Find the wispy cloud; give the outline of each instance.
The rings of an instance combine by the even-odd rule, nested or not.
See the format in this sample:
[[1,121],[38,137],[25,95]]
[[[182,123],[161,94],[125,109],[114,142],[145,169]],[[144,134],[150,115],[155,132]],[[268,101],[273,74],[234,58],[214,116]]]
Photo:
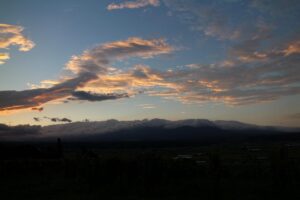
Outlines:
[[157,107],[153,104],[140,104],[137,106],[143,109],[154,109]]
[[[247,26],[239,26],[236,24],[232,24],[233,19],[236,17],[234,12],[223,12],[228,6],[224,5],[222,1],[218,1],[218,3],[212,3],[208,1],[186,0],[162,0],[166,6],[170,10],[169,12],[178,17],[181,22],[187,24],[191,30],[196,31],[201,33],[205,36],[212,37],[220,39],[234,39],[239,38],[246,27]],[[247,28],[248,31],[250,28]],[[227,14],[230,13],[231,15]],[[249,24],[246,25],[249,26]]]
[[5,63],[6,60],[10,59],[10,57],[9,53],[0,53],[0,65]]
[[124,40],[101,44],[92,49],[84,51],[83,55],[73,56],[71,60],[67,63],[66,69],[74,73],[74,78],[64,78],[59,81],[46,81],[48,87],[36,87],[33,89],[21,91],[0,91],[0,111],[6,111],[30,108],[34,110],[44,104],[51,101],[62,99],[71,98],[73,100],[77,100],[98,101],[102,100],[123,98],[128,96],[127,92],[116,94],[107,94],[107,92],[100,94],[91,93],[87,90],[79,90],[80,88],[84,88],[89,82],[98,80],[110,73],[110,63],[114,61],[132,57],[139,57],[144,59],[153,57],[153,56],[170,53],[176,49],[169,45],[162,39],[145,40],[140,38],[135,37]]
[[39,111],[40,112],[44,110],[44,108],[42,107],[33,107],[32,110]]
[[[24,29],[23,27],[14,25],[6,24],[0,24],[0,49],[9,49],[11,45],[12,46],[18,46],[20,51],[28,51],[34,47],[35,46],[34,42],[29,39],[22,34],[22,32]],[[0,64],[4,64],[6,60],[8,60],[10,57],[8,53],[0,53]]]
[[0,48],[4,48],[4,49],[8,48],[13,45],[15,45],[19,46],[19,50],[22,51],[28,51],[34,47],[35,46],[34,42],[33,42],[22,34],[22,32],[24,29],[23,27],[14,25],[4,24],[0,24]]
[[293,54],[299,54],[300,52],[300,39],[297,41],[293,41],[289,44],[288,45],[282,52],[287,56]]
[[[300,77],[299,64],[300,54],[296,51],[290,54],[286,54],[286,49],[290,48],[291,43],[296,45],[297,41],[291,41],[286,44],[282,44],[277,48],[266,50],[260,53],[266,56],[264,59],[253,58],[247,62],[239,57],[231,60],[225,60],[219,63],[205,64],[197,63],[186,65],[180,68],[164,71],[153,70],[148,66],[142,65],[138,65],[126,71],[120,71],[110,74],[103,75],[99,79],[91,81],[84,87],[89,90],[96,90],[99,92],[125,92],[133,94],[137,94],[141,92],[151,95],[160,96],[164,98],[173,99],[186,103],[219,102],[231,105],[241,105],[252,104],[276,100],[283,96],[300,94]],[[251,48],[241,54],[245,57],[253,57],[255,49]]]
[[110,66],[109,65],[112,61],[125,59],[131,57],[139,57],[144,59],[151,58],[154,56],[165,54],[168,54],[175,50],[175,48],[166,43],[165,39],[157,39],[147,40],[137,37],[132,37],[125,40],[112,42],[99,45],[92,49],[85,51],[82,55],[78,56],[73,56],[71,60],[67,64],[67,69],[77,74],[84,72],[89,72],[104,73],[108,72]]
[[42,118],[37,117],[33,117],[33,120],[36,122],[40,122],[44,120],[51,120],[49,121],[54,122],[61,123],[59,122],[67,123],[71,123],[72,121],[71,119],[67,118],[63,117],[65,118],[53,117],[46,117],[46,116]]
[[[40,88],[24,91],[0,91],[0,110],[11,110],[27,108],[35,109],[48,102],[59,99],[89,101],[99,101],[123,98],[142,93],[180,101],[184,103],[220,102],[231,105],[244,105],[272,101],[284,96],[300,94],[299,60],[300,53],[295,50],[287,54],[287,49],[291,49],[291,45],[297,44],[298,40],[288,42],[270,50],[266,49],[260,53],[265,55],[265,59],[256,59],[246,62],[239,57],[221,62],[209,64],[189,64],[177,69],[162,71],[153,70],[151,67],[144,65],[137,65],[127,70],[111,70],[111,63],[116,60],[120,60],[131,57],[149,58],[156,55],[170,53],[175,49],[162,40],[145,40],[138,38],[131,38],[127,40],[108,43],[97,46],[90,50],[85,51],[82,55],[74,56],[67,65],[67,69],[71,70],[75,74],[75,78],[66,79],[56,82],[49,82],[55,84],[47,88]],[[256,48],[251,48],[245,51],[240,55],[252,57]]]
[[137,0],[133,1],[127,1],[120,3],[112,3],[107,6],[107,10],[125,9],[135,9],[144,7],[149,6],[155,6],[155,7],[159,6],[160,2],[159,0]]
[[44,119],[48,119],[52,122],[61,122],[70,123],[73,121],[71,119],[65,118],[51,117],[53,118],[48,117],[44,117]]
[[67,100],[80,100],[93,101],[91,102],[96,101],[113,100],[122,98],[126,98],[129,97],[127,93],[119,94],[112,94],[114,93],[106,94],[100,94],[83,91],[74,91],[72,94],[73,97],[72,97]]
[[49,88],[42,88],[20,91],[0,91],[0,112],[5,111],[23,109],[29,108],[34,109],[50,101],[67,97],[71,95],[73,91],[87,83],[89,81],[96,78],[96,76],[92,74],[84,73],[86,74],[80,74],[78,77],[66,80]]

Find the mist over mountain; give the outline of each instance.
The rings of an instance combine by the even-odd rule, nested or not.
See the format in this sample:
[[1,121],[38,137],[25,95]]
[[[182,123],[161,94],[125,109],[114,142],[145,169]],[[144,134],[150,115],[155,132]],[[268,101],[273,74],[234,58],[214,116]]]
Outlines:
[[87,141],[91,142],[112,141],[169,141],[192,140],[202,141],[213,140],[233,140],[252,137],[260,137],[280,135],[285,137],[293,135],[299,135],[300,129],[298,128],[293,128],[266,126],[261,126],[234,121],[226,121],[220,120],[212,121],[205,119],[189,119],[173,121],[161,119],[122,121],[111,119],[112,120],[100,121],[93,121],[77,122],[53,125],[46,126],[42,127],[38,126],[12,126],[1,125],[0,130],[0,134],[1,140],[48,140],[59,137],[66,139],[69,141]]

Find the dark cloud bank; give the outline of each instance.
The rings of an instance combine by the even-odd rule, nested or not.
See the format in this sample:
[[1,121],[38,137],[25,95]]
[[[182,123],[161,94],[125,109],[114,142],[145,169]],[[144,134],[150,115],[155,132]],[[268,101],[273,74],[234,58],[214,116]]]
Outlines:
[[281,140],[294,138],[300,140],[300,128],[290,128],[252,125],[234,121],[214,121],[197,119],[193,119],[174,121],[159,119],[147,120],[125,121],[112,120],[93,122],[86,121],[84,122],[75,122],[71,123],[67,118],[52,118],[44,117],[54,122],[69,122],[65,124],[52,125],[43,127],[39,126],[31,126],[27,125],[19,126],[8,126],[0,123],[0,136],[2,140],[29,140],[42,141],[44,140],[55,141],[55,138],[60,137],[69,141],[85,141],[89,142],[122,141],[184,141],[195,140],[201,142],[209,141],[211,142],[220,141],[247,140],[250,138],[259,139],[269,138]]
[[12,126],[8,126],[4,124],[0,124],[0,141],[11,140],[26,140],[34,138],[41,136],[41,131],[42,127],[40,126],[24,125]]

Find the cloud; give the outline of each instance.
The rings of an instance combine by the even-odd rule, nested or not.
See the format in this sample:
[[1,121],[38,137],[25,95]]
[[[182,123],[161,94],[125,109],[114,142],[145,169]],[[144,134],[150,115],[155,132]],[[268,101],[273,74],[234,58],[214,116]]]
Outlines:
[[117,92],[121,93],[126,92],[130,94],[137,94],[142,92],[148,95],[159,96],[163,98],[172,99],[187,103],[219,102],[231,105],[242,105],[253,104],[272,101],[284,96],[295,95],[300,94],[300,68],[298,67],[300,62],[300,55],[296,50],[291,54],[286,54],[286,49],[290,48],[290,44],[295,44],[297,41],[291,41],[286,44],[282,44],[277,48],[270,50],[266,49],[260,53],[265,55],[265,59],[259,58],[253,58],[255,48],[245,46],[245,51],[242,46],[240,51],[244,50],[242,56],[247,57],[252,57],[252,60],[246,61],[239,58],[234,59],[221,61],[223,62],[208,64],[201,64],[194,63],[170,70],[162,71],[153,70],[148,66],[142,65],[138,65],[126,71],[119,71],[101,76],[100,78],[92,81],[85,85],[84,89],[100,92],[108,92],[112,93]]
[[164,43],[159,42],[157,43],[152,40],[131,39],[103,44],[91,49],[76,57],[76,62],[72,58],[67,67],[78,77],[61,81],[60,83],[54,82],[52,87],[46,88],[34,89],[26,92],[22,91],[19,95],[26,98],[11,97],[7,94],[3,94],[3,98],[13,106],[1,105],[1,97],[0,106],[7,108],[16,109],[16,102],[13,102],[9,99],[23,99],[20,104],[21,108],[28,107],[38,107],[44,103],[60,98],[64,98],[70,100],[93,101],[98,101],[122,98],[142,93],[154,96],[159,96],[163,98],[172,99],[185,103],[219,102],[231,105],[244,105],[272,101],[284,96],[299,94],[300,92],[299,82],[300,82],[299,72],[300,55],[297,50],[288,54],[286,53],[292,44],[297,44],[297,40],[282,44],[277,48],[269,50],[267,49],[259,53],[266,55],[264,59],[253,58],[247,62],[239,57],[254,57],[256,48],[260,45],[260,41],[252,47],[241,45],[239,51],[243,53],[231,55],[236,55],[236,59],[232,58],[218,63],[206,64],[201,64],[194,63],[175,69],[164,71],[153,70],[151,67],[144,65],[136,65],[126,70],[110,70],[110,65],[113,61],[133,57],[149,58],[155,55],[171,52],[173,48]]
[[140,38],[136,37],[132,37],[122,41],[118,41],[102,44],[97,46],[92,49],[85,51],[82,55],[78,56],[73,56],[71,60],[67,64],[67,69],[77,74],[83,72],[104,73],[108,72],[110,66],[109,65],[112,61],[121,60],[131,57],[139,57],[144,59],[151,58],[158,55],[164,54],[168,54],[175,50],[175,48],[167,44],[164,39],[157,39],[147,40]]
[[51,122],[65,122],[70,123],[73,121],[67,118],[56,118],[58,117],[52,118],[47,118],[46,116],[46,118],[51,120]]
[[260,25],[263,24],[268,26],[268,29],[276,30],[281,29],[280,33],[282,38],[283,35],[281,31],[286,33],[290,31],[294,32],[299,29],[296,24],[290,24],[290,22],[297,22],[299,18],[299,12],[300,6],[297,0],[253,0],[249,1],[235,0],[214,0],[210,1],[188,0],[161,0],[169,10],[169,16],[175,16],[183,23],[189,26],[190,30],[200,32],[200,38],[206,37],[219,40],[238,41],[250,40],[250,39],[254,38],[261,28]]
[[297,17],[298,15],[300,6],[299,5],[297,0],[253,0],[249,1],[249,3],[252,8],[256,8],[259,11],[263,13],[267,13],[273,16],[277,16],[281,18],[284,17],[295,16]]
[[151,104],[141,104],[137,106],[140,107],[143,109],[154,109],[157,107],[155,105]]
[[[231,22],[235,21],[237,12],[233,12],[228,10],[228,2],[218,1],[216,3],[212,3],[209,1],[185,0],[163,0],[164,3],[171,13],[178,17],[181,22],[188,25],[192,31],[196,31],[201,33],[205,36],[216,38],[224,40],[226,39],[232,40],[240,37],[244,33],[252,29],[246,27],[252,24],[247,24],[247,26],[243,26],[239,24],[234,24]],[[247,31],[244,30],[247,29]]]
[[187,68],[169,73],[164,74],[164,80],[178,86],[176,86],[175,89],[171,89],[161,92],[152,91],[151,94],[180,100],[180,101],[188,103],[199,103],[209,101],[221,102],[232,105],[242,105],[259,103],[268,101],[272,101],[284,96],[295,95],[300,94],[300,75],[300,68],[298,66],[300,62],[300,54],[287,56],[278,55],[273,59],[266,61],[246,63],[237,61],[233,62],[230,67],[225,67],[218,63],[210,65],[199,64],[197,68],[195,63],[193,68]]
[[136,37],[129,38],[125,40],[111,42],[98,45],[91,49],[84,51],[81,55],[73,56],[66,65],[66,70],[73,72],[73,77],[54,81],[44,80],[41,86],[34,86],[32,90],[18,91],[0,91],[0,111],[12,110],[29,108],[33,110],[39,110],[43,104],[57,100],[64,102],[72,100],[89,101],[99,101],[123,98],[142,93],[153,96],[159,96],[163,98],[172,99],[185,103],[219,102],[231,105],[244,105],[272,101],[284,96],[300,94],[300,80],[299,73],[300,53],[298,49],[299,40],[297,39],[279,44],[276,48],[262,45],[262,41],[269,38],[267,27],[261,24],[259,30],[252,39],[244,40],[232,47],[227,58],[220,62],[210,64],[194,63],[164,71],[155,70],[148,66],[140,64],[126,70],[110,67],[114,62],[135,57],[145,59],[160,55],[168,54],[176,50],[163,39],[157,39],[147,40]]
[[22,51],[28,51],[34,47],[35,46],[34,42],[33,42],[22,34],[22,32],[24,29],[23,27],[14,25],[4,24],[0,24],[0,48],[2,48],[6,49],[13,45],[15,45],[19,46],[19,50]]
[[36,136],[41,134],[41,126],[20,125],[16,126],[9,126],[2,124],[0,124],[0,138],[3,139],[7,139],[14,138],[19,137],[17,138],[28,136]]
[[[14,25],[4,24],[0,24],[0,49],[8,49],[12,46],[17,46],[19,47],[19,51],[28,51],[34,47],[35,46],[34,42],[29,39],[22,34],[22,32],[24,29],[23,27]],[[7,53],[0,53],[0,65],[5,63],[5,61],[9,59],[10,55]]]
[[89,92],[81,91],[74,91],[72,94],[73,97],[69,98],[69,100],[80,100],[95,101],[113,100],[122,98],[126,98],[129,97],[128,94],[125,93],[121,94],[98,94]]
[[35,110],[40,112],[44,110],[44,108],[42,107],[33,107],[32,110]]
[[286,49],[283,50],[283,52],[285,55],[286,56],[293,54],[299,54],[300,52],[300,40],[296,41],[294,41],[289,44]]
[[130,95],[125,92],[118,94],[93,94],[86,90],[78,90],[82,88],[88,89],[85,86],[91,81],[99,80],[111,73],[111,69],[110,65],[113,61],[127,59],[125,58],[138,57],[144,59],[163,54],[168,54],[175,50],[172,46],[168,45],[164,39],[158,39],[146,40],[134,37],[126,40],[107,43],[98,45],[92,49],[84,51],[83,55],[73,56],[66,66],[66,69],[71,71],[74,75],[72,78],[64,78],[58,81],[47,81],[42,83],[42,87],[35,86],[34,89],[19,91],[0,91],[0,111],[6,111],[30,108],[34,110],[44,104],[48,102],[60,99],[65,99],[73,96],[73,99],[93,101],[99,100],[112,99],[127,97]]
[[40,118],[36,117],[32,118],[35,120],[33,121],[39,122],[40,120]]
[[136,0],[134,1],[126,1],[122,3],[116,4],[118,3],[112,3],[107,6],[107,10],[126,9],[135,9],[144,7],[149,6],[154,6],[156,7],[160,5],[160,1],[158,0]]
[[53,118],[47,117],[42,118],[34,117],[33,116],[34,121],[39,122],[43,120],[43,119],[50,120],[52,122],[65,122],[70,123],[73,121],[70,119],[66,118],[52,117]]
[[156,71],[145,65],[137,65],[131,68],[126,71],[118,71],[114,73],[110,74],[103,75],[96,80],[94,80],[85,85],[86,86],[82,89],[96,91],[99,93],[126,93],[130,96],[144,92],[152,88],[157,88],[155,89],[164,88],[176,88],[176,85],[165,81],[163,75],[164,77],[164,72]]
[[10,57],[9,53],[0,53],[0,65],[5,63],[6,60],[10,59]]
[[40,106],[50,101],[67,97],[71,95],[73,91],[87,83],[89,81],[98,77],[93,74],[89,73],[83,73],[77,77],[70,79],[64,80],[64,81],[49,88],[43,88],[35,89],[20,91],[0,91],[0,111],[5,111],[22,109],[29,108],[35,110],[35,108]]

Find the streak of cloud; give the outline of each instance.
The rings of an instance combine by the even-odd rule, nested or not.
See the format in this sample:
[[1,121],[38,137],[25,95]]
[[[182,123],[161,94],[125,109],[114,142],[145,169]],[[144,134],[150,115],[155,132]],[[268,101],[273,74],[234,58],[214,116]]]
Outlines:
[[45,88],[35,89],[20,91],[0,91],[0,111],[17,110],[19,109],[34,108],[38,107],[50,101],[63,98],[70,96],[75,89],[82,86],[91,80],[97,78],[95,75],[86,73],[84,74],[80,74],[78,77],[66,80],[59,84],[57,84],[49,88]]
[[53,118],[48,117],[44,117],[44,119],[47,119],[51,121],[52,122],[61,122],[70,123],[73,121],[71,119],[65,118],[51,117]]
[[32,110],[39,111],[40,112],[44,110],[44,108],[42,107],[33,107]]
[[135,9],[144,7],[149,6],[154,6],[156,7],[160,5],[160,1],[158,0],[136,0],[134,1],[127,1],[120,3],[112,3],[107,6],[107,10],[126,9]]
[[36,117],[32,118],[35,120],[33,121],[39,122],[40,120],[40,118]]
[[10,57],[9,53],[0,53],[0,65],[5,63],[6,60],[10,59]]
[[127,98],[129,97],[128,94],[125,93],[121,94],[98,94],[89,92],[81,91],[75,91],[71,94],[74,96],[68,99],[71,100],[80,100],[95,101],[113,100],[123,98]]
[[[96,80],[92,81],[85,85],[85,89],[101,92],[128,92],[134,94],[142,91],[146,94],[180,101],[186,103],[219,102],[231,105],[243,105],[261,103],[275,100],[285,96],[300,94],[300,89],[299,85],[300,81],[300,70],[299,66],[300,60],[300,54],[296,51],[288,55],[285,53],[291,44],[294,44],[298,42],[292,41],[287,44],[283,44],[274,51],[265,51],[266,58],[253,60],[248,62],[242,61],[238,59],[234,60],[226,60],[220,63],[204,64],[189,64],[177,69],[162,71],[153,70],[149,66],[141,65],[136,66],[126,72],[123,71],[112,74],[107,74]],[[252,56],[252,51],[245,51],[244,56]]]
[[155,105],[151,104],[141,104],[137,106],[143,109],[154,109],[157,107]]
[[144,59],[151,58],[158,55],[167,54],[174,52],[175,48],[166,43],[165,39],[157,39],[147,40],[140,38],[136,37],[132,37],[122,41],[118,41],[102,44],[97,46],[92,49],[86,51],[81,55],[77,56],[73,56],[67,64],[67,69],[75,73],[76,74],[84,72],[88,72],[99,73],[104,74],[108,72],[110,63],[117,60],[122,60],[131,57],[139,57]]

